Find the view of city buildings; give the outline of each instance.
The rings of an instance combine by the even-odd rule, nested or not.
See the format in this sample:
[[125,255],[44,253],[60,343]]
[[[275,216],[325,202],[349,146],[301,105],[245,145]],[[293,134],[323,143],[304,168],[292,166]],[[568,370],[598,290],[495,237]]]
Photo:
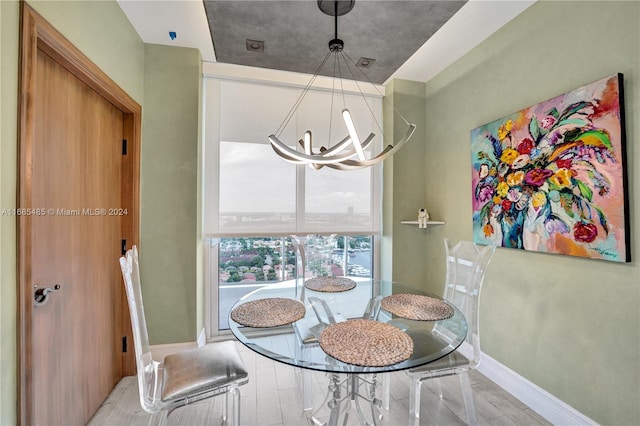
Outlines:
[[[222,239],[219,244],[219,285],[230,285],[234,283],[268,283],[284,281],[301,276],[300,263],[295,245],[291,237],[263,237],[261,238],[230,238]],[[306,256],[306,267],[305,276],[325,276],[329,275],[371,277],[372,253],[372,242],[370,236],[336,236],[332,237],[310,236],[299,241],[304,245]]]

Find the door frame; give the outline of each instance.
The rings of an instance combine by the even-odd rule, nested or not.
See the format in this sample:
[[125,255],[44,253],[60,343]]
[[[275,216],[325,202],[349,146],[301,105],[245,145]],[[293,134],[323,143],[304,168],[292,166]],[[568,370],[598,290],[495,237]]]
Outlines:
[[[139,237],[141,106],[136,102],[105,73],[26,3],[21,1],[18,126],[18,182],[17,207],[24,209],[33,208],[31,196],[32,184],[32,158],[35,130],[34,100],[36,96],[36,69],[38,48],[45,53],[96,92],[123,112],[123,133],[127,143],[127,155],[123,155],[122,174],[122,208],[127,209],[128,214],[122,217],[122,232],[128,246],[139,243]],[[17,220],[17,288],[18,389],[17,414],[19,425],[33,425],[35,407],[34,394],[32,329],[33,325],[33,284],[31,280],[31,217],[18,215]],[[133,342],[125,292],[122,292],[122,314],[123,334],[129,342]],[[131,349],[123,354],[122,375],[135,375],[135,360]]]

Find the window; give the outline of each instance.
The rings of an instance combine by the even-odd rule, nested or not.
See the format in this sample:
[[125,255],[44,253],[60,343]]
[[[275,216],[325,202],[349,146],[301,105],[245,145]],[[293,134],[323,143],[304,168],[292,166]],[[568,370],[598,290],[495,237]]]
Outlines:
[[[227,330],[229,312],[234,303],[243,296],[263,286],[277,283],[293,287],[300,268],[305,266],[300,264],[291,237],[240,238],[224,238],[214,243],[212,253],[217,252],[217,258],[209,263],[216,264],[217,286],[218,312],[217,316],[218,330]],[[317,237],[318,241],[308,241],[307,257],[308,259],[305,276],[320,275],[335,275],[355,277],[372,277],[373,259],[373,242],[371,236],[341,236],[332,238]],[[321,253],[313,252],[315,247],[325,252]]]
[[[380,165],[355,171],[338,171],[326,167],[319,170],[286,162],[274,153],[266,137],[276,130],[302,90],[298,87],[215,78],[204,78],[204,233],[208,239],[207,273],[211,304],[209,336],[225,329],[229,310],[238,298],[260,286],[290,281],[298,268],[289,235],[337,234],[331,256],[331,265],[352,276],[372,276],[374,269],[374,237],[379,233],[380,199]],[[280,136],[281,141],[292,142],[306,130],[312,130],[315,147],[330,139],[328,134],[344,131],[325,124],[331,102],[331,93],[326,91],[310,91],[289,125]],[[380,134],[376,144],[381,141],[381,96],[369,96],[367,105],[355,103],[360,95],[346,95],[342,101],[347,102],[359,132]],[[339,123],[339,110],[330,122]]]
[[226,234],[236,231],[241,232],[268,228],[271,232],[285,231],[295,229],[296,223],[296,165],[285,163],[273,153],[270,145],[258,143],[232,142],[220,141],[219,186],[219,229]]

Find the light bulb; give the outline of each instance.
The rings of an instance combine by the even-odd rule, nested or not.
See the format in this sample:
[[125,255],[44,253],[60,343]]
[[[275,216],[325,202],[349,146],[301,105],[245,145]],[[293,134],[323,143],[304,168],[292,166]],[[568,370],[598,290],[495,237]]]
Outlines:
[[360,161],[364,161],[366,158],[361,144],[358,136],[349,110],[345,108],[342,111],[343,118],[349,134],[353,144],[358,157]]

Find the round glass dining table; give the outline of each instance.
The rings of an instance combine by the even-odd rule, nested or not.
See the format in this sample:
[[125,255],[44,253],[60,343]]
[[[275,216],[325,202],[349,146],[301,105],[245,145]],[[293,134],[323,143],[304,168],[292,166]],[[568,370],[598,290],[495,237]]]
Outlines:
[[[306,307],[304,317],[289,324],[273,327],[248,327],[235,322],[230,313],[229,322],[231,331],[240,342],[250,349],[273,360],[293,366],[330,373],[333,385],[333,394],[328,405],[331,410],[331,416],[327,424],[337,424],[340,411],[339,373],[347,373],[351,379],[343,395],[354,403],[362,424],[370,424],[363,416],[357,399],[362,397],[359,380],[366,375],[373,377],[374,382],[368,395],[373,411],[373,424],[378,426],[380,418],[376,411],[383,403],[373,394],[381,381],[375,382],[377,374],[420,367],[448,355],[461,345],[467,334],[467,323],[462,313],[452,304],[453,315],[445,319],[434,321],[413,320],[399,317],[381,308],[380,301],[384,296],[403,293],[423,295],[439,298],[399,283],[375,280],[367,278],[350,277],[356,284],[354,288],[340,292],[324,292],[311,290],[294,281],[266,285],[246,295],[237,301],[231,311],[246,302],[269,298],[286,298],[302,301]],[[343,362],[325,353],[318,342],[322,331],[332,324],[348,320],[365,318],[392,325],[406,333],[413,343],[413,351],[407,360],[383,366],[363,366]],[[312,409],[303,390],[306,410]]]
[[[408,334],[413,342],[413,352],[407,360],[390,365],[374,367],[354,365],[342,362],[324,353],[317,343],[321,332],[330,322],[321,304],[316,304],[316,309],[307,309],[304,317],[296,322],[281,326],[265,328],[261,327],[247,327],[239,324],[229,317],[230,328],[235,337],[243,344],[252,350],[271,359],[294,366],[335,373],[370,373],[395,371],[419,367],[441,358],[454,351],[465,340],[467,333],[467,323],[462,313],[452,304],[453,315],[447,319],[436,321],[420,321],[397,317],[381,308],[375,320],[396,326]],[[314,291],[291,282],[267,285],[246,295],[237,301],[232,310],[245,302],[267,298],[286,298],[303,300],[306,305],[312,297],[325,301],[332,315],[337,322],[349,319],[362,318],[371,300],[379,296],[403,293],[419,294],[439,298],[398,283],[351,277],[356,283],[356,287],[348,291],[334,293]],[[300,349],[300,345],[309,347],[303,358]]]

